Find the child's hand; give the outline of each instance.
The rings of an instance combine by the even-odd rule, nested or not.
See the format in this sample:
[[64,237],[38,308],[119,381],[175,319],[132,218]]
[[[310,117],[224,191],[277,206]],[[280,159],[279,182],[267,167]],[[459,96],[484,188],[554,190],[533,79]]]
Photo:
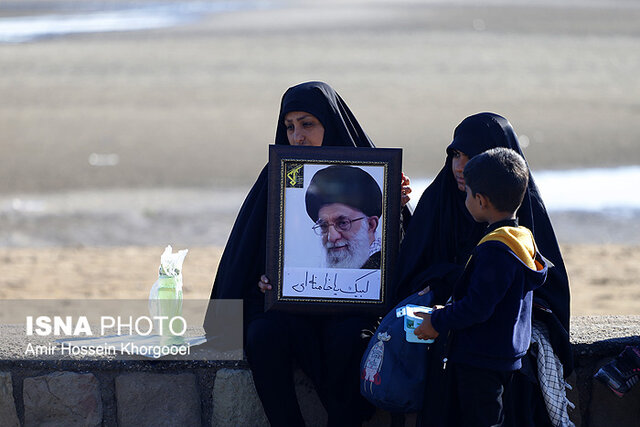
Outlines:
[[428,340],[437,338],[439,334],[433,327],[431,321],[431,314],[426,313],[422,312],[416,312],[415,315],[424,319],[422,323],[414,330],[414,334],[420,339]]

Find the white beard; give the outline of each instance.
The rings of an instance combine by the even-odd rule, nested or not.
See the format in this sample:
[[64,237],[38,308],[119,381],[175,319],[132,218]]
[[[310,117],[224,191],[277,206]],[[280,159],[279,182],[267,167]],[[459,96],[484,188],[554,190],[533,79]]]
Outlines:
[[[327,241],[324,245],[326,252],[326,259],[327,267],[332,268],[347,268],[358,269],[362,267],[369,258],[369,249],[370,245],[369,238],[369,232],[366,226],[361,226],[358,232],[350,240],[342,239],[332,242]],[[334,247],[344,247],[344,249],[334,252],[328,250]]]

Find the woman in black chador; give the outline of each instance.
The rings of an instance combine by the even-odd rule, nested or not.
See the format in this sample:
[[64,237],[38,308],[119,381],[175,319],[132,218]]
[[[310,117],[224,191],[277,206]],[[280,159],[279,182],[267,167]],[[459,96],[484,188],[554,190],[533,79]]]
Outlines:
[[[329,426],[359,426],[363,417],[372,410],[359,394],[359,362],[367,342],[361,337],[363,329],[373,329],[375,319],[368,316],[327,316],[295,315],[272,310],[264,312],[264,291],[271,288],[265,275],[267,202],[267,168],[265,167],[245,200],[234,226],[219,265],[212,292],[211,299],[244,299],[245,350],[252,372],[257,391],[271,425],[291,427],[305,426],[294,390],[293,370],[294,360],[312,380],[327,411]],[[275,143],[281,145],[375,147],[340,96],[327,84],[320,82],[307,82],[288,89],[283,96],[277,124]],[[403,181],[403,202],[408,201],[408,180]]]
[[[523,155],[512,126],[504,117],[491,113],[481,113],[466,118],[455,130],[452,143],[448,146],[445,165],[421,197],[402,243],[398,264],[397,299],[428,287],[433,291],[436,304],[444,304],[451,295],[454,284],[460,276],[472,250],[484,234],[487,225],[475,222],[465,207],[465,187],[462,172],[467,160],[488,149],[496,147],[508,147]],[[540,252],[555,265],[550,267],[546,284],[534,292],[534,320],[542,321],[548,329],[551,345],[563,364],[565,377],[572,371],[572,356],[569,340],[569,288],[567,275],[555,235],[544,205],[534,181],[530,175],[529,184],[523,202],[517,213],[519,224],[532,230]],[[523,367],[514,378],[512,390],[513,406],[506,409],[508,425],[522,427],[550,425],[537,383],[535,359],[524,357]],[[443,406],[444,370],[438,352],[443,350],[436,345],[431,355],[428,376],[423,425],[436,426],[441,424],[435,416]]]

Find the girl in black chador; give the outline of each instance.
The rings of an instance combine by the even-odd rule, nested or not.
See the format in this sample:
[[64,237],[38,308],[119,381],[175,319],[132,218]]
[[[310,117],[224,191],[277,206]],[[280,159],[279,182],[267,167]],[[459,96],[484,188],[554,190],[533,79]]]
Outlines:
[[[448,146],[445,165],[420,198],[402,244],[398,264],[397,299],[427,288],[433,290],[436,304],[444,304],[451,295],[455,282],[460,276],[471,252],[485,232],[486,224],[476,223],[465,207],[465,186],[462,172],[467,160],[482,152],[495,147],[508,147],[523,155],[512,126],[504,117],[491,113],[481,113],[466,118],[455,130],[452,143]],[[565,377],[572,371],[572,356],[569,340],[569,288],[567,275],[555,235],[544,205],[531,175],[523,203],[517,213],[519,224],[532,230],[540,252],[555,265],[550,268],[546,284],[534,292],[534,320],[543,322],[549,332],[549,340],[555,353],[563,364]],[[525,356],[522,369],[514,377],[511,394],[513,405],[507,409],[508,424],[519,427],[546,426],[550,423],[538,386],[535,360]],[[442,412],[445,380],[442,362],[437,354],[445,340],[441,339],[432,352],[428,376],[423,425],[434,426],[443,425],[436,415]]]
[[[244,299],[245,350],[252,372],[257,391],[271,426],[305,426],[294,390],[293,367],[295,361],[311,379],[327,412],[329,426],[359,426],[364,416],[372,412],[359,393],[359,362],[367,342],[360,337],[363,329],[373,329],[375,320],[369,316],[324,316],[296,315],[274,311],[264,312],[264,292],[271,288],[265,275],[267,200],[267,168],[265,167],[245,200],[231,233],[219,265],[212,292],[211,299]],[[307,82],[288,89],[283,96],[277,124],[275,144],[288,145],[375,147],[340,96],[325,82]],[[408,200],[408,180],[403,176],[402,188],[403,206]]]

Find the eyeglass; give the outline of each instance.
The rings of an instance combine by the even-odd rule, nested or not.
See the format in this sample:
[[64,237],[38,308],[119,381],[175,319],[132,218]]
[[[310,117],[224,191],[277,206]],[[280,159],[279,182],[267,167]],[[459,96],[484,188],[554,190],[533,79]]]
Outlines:
[[341,217],[336,221],[332,223],[323,221],[318,221],[312,228],[317,235],[320,236],[328,234],[330,226],[333,226],[337,231],[341,232],[345,232],[350,230],[353,222],[361,220],[367,217],[365,216],[359,218],[351,219],[345,217]]

